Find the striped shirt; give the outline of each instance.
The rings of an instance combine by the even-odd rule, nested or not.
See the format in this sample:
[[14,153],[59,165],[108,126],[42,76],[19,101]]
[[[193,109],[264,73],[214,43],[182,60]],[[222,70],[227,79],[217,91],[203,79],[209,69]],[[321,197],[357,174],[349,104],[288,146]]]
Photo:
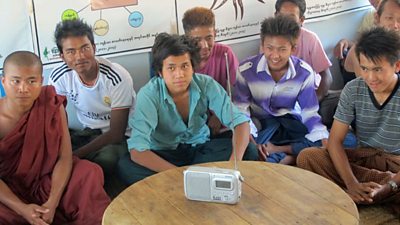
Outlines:
[[[83,83],[76,72],[68,67],[65,63],[54,69],[51,74],[49,80],[49,84],[54,86],[58,94],[66,96],[69,103],[73,104],[76,110],[78,120],[84,127],[88,127],[94,129],[100,129],[104,132],[109,130],[112,109],[125,108],[130,108],[130,113],[134,112],[133,111],[136,93],[133,88],[133,81],[128,71],[118,64],[112,63],[108,60],[100,57],[96,57],[99,67],[98,79],[93,86],[88,86]],[[129,130],[127,130],[126,135],[129,135]]]
[[[307,128],[309,132],[306,136],[307,139],[314,142],[328,137],[329,134],[326,128],[321,122],[321,118],[318,113],[319,105],[314,86],[315,73],[309,65],[295,56],[289,57],[289,65],[288,69],[282,78],[276,83],[270,74],[265,56],[261,54],[243,61],[240,65],[234,92],[234,100],[236,105],[249,116],[255,117],[261,119],[281,116],[290,114],[301,121]],[[300,111],[295,108],[297,102],[300,107]]]
[[349,124],[355,119],[356,133],[360,146],[367,147],[378,148],[393,154],[400,155],[400,91],[399,89],[400,79],[398,79],[397,84],[392,93],[385,102],[381,106],[377,103],[374,96],[362,78],[360,77],[349,82],[344,88],[341,94],[338,106],[334,118],[339,121],[344,123]]

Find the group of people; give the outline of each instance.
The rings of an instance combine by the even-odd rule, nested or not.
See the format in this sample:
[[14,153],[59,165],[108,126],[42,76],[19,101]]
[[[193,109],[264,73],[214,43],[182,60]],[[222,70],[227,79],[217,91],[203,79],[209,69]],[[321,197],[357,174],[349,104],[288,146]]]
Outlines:
[[[400,101],[399,79],[400,61],[400,0],[382,0],[376,12],[376,27],[362,32],[350,51],[348,59],[353,61],[357,78],[349,82],[343,89],[330,133],[318,114],[319,103],[326,95],[333,77],[328,69],[331,65],[316,34],[302,27],[306,5],[305,0],[277,0],[275,16],[263,20],[260,31],[260,53],[240,62],[229,46],[215,42],[216,33],[214,13],[208,8],[198,7],[187,10],[182,19],[185,35],[161,33],[156,36],[152,50],[152,68],[156,75],[135,94],[131,75],[120,65],[95,55],[96,47],[91,27],[81,20],[66,20],[59,23],[55,31],[55,39],[63,64],[54,69],[49,78],[49,86],[43,86],[42,65],[39,58],[33,53],[25,51],[14,52],[5,59],[2,80],[6,95],[0,102],[0,224],[100,224],[102,215],[110,200],[103,188],[104,182],[118,176],[124,184],[129,185],[155,173],[175,167],[213,161],[232,160],[261,160],[298,166],[326,177],[345,189],[356,203],[363,204],[390,202],[397,206],[400,202],[400,117],[399,113]],[[81,130],[69,130],[65,109],[66,101],[74,106],[79,121],[85,128]],[[343,143],[350,126],[355,130],[359,146],[355,149],[345,149]]]

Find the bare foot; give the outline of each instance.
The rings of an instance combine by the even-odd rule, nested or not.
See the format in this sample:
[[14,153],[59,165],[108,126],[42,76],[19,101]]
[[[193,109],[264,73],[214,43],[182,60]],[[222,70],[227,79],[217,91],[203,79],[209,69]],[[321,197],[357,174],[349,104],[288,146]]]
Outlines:
[[268,143],[264,145],[268,153],[271,153],[269,154],[273,153],[282,152],[278,150],[278,146],[275,145],[270,142],[268,142]]

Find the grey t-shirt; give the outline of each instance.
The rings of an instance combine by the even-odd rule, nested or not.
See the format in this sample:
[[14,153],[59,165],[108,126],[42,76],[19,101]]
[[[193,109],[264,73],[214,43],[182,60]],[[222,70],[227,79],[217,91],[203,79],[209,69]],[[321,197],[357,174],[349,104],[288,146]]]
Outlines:
[[385,102],[381,105],[378,104],[373,94],[369,89],[367,85],[361,77],[353,80],[346,85],[342,91],[337,109],[334,118],[339,121],[350,125],[355,118],[355,125],[356,135],[360,146],[378,148],[393,154],[400,155],[400,91],[399,89],[400,79],[398,79],[397,83],[392,93]]

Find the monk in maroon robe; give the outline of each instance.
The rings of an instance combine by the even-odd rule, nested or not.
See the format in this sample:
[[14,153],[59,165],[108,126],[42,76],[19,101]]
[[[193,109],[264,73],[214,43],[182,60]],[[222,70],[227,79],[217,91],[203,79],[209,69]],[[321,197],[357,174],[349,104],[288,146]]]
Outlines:
[[18,225],[23,224],[37,224],[42,225],[53,224],[100,225],[104,211],[110,201],[103,188],[103,176],[101,168],[95,164],[85,160],[73,159],[67,124],[66,114],[64,108],[65,98],[56,94],[52,86],[42,87],[42,65],[39,58],[33,53],[22,51],[10,54],[4,62],[4,73],[1,80],[7,96],[0,100],[0,224]]

